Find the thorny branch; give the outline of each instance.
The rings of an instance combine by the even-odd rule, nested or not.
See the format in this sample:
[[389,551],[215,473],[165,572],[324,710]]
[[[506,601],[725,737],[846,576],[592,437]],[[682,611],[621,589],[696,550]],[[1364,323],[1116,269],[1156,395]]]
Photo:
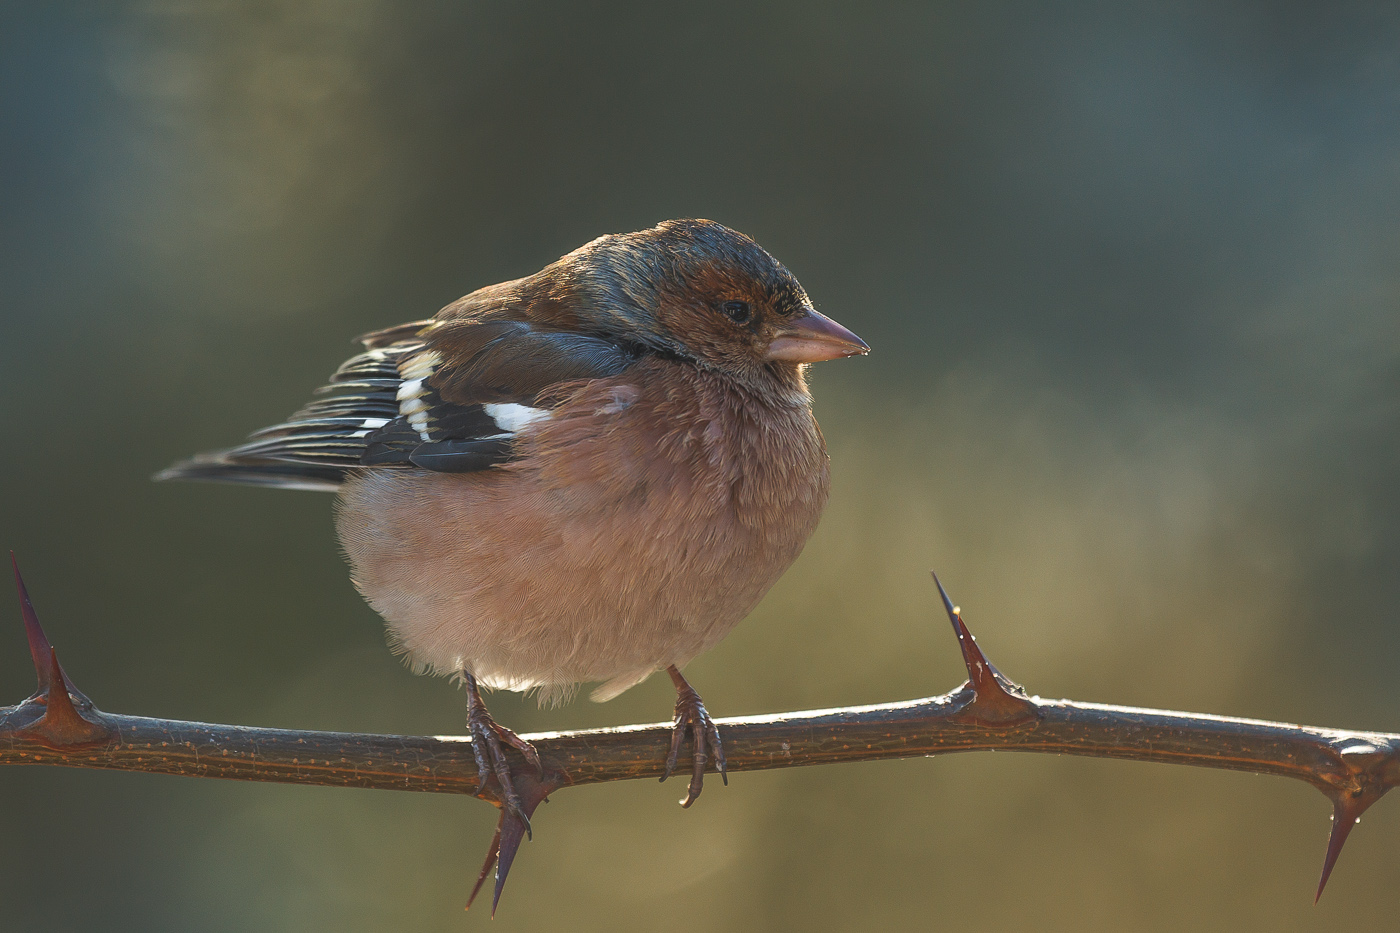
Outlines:
[[[1030,697],[986,660],[942,586],[937,584],[968,669],[969,681],[947,694],[897,703],[718,720],[731,772],[996,749],[1174,763],[1294,777],[1316,786],[1333,802],[1333,825],[1316,897],[1320,897],[1346,838],[1363,812],[1400,781],[1400,734],[1360,732],[1206,715]],[[37,692],[17,706],[0,707],[0,764],[34,764],[139,771],[232,779],[466,794],[500,804],[500,788],[493,781],[480,791],[469,738],[357,734],[256,728],[127,716],[101,711],[68,680],[37,618],[16,566],[23,618],[38,679]],[[544,779],[518,761],[515,783],[528,817],[547,795],[565,786],[661,776],[672,724],[660,723],[605,729],[528,735],[545,764]],[[525,827],[504,811],[471,899],[496,865],[493,913]]]

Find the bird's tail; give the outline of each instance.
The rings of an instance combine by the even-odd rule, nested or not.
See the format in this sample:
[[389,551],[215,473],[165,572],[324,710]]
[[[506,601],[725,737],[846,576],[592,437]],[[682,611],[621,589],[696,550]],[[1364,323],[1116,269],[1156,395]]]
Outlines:
[[337,491],[347,471],[345,467],[294,462],[237,456],[237,451],[221,451],[199,455],[189,460],[178,463],[154,475],[155,481],[184,480],[241,484],[316,491]]

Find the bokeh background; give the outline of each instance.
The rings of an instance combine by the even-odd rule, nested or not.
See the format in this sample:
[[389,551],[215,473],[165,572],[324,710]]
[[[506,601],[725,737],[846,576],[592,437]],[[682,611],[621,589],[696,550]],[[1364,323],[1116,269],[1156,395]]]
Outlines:
[[[148,482],[161,466],[281,419],[351,351],[353,334],[429,314],[470,289],[527,273],[595,236],[679,216],[710,216],[751,234],[796,272],[822,309],[868,339],[871,357],[820,365],[813,380],[834,463],[834,501],[808,551],[745,624],[686,672],[718,715],[898,700],[953,688],[962,673],[926,571],[937,568],[997,665],[1038,694],[1376,729],[1400,730],[1400,15],[1393,4],[597,3],[173,2],[0,5],[0,544],[17,549],[40,612],[77,684],[110,711],[272,726],[429,733],[461,732],[464,701],[449,683],[413,677],[385,650],[379,622],[348,585],[323,495]],[[1272,778],[1120,762],[987,754],[740,775],[683,813],[677,785],[639,782],[558,793],[517,861],[495,930],[771,929],[1300,930],[1387,928],[1399,908],[1400,808],[1386,800],[1366,816],[1319,908],[1311,906],[1330,810],[1312,788]],[[168,931],[485,929],[487,915],[461,913],[496,814],[471,799],[45,769],[0,772],[0,929]],[[673,699],[663,676],[611,703],[547,710],[498,694],[496,716],[522,731],[664,720]],[[0,634],[2,699],[17,702],[33,685],[17,616]]]

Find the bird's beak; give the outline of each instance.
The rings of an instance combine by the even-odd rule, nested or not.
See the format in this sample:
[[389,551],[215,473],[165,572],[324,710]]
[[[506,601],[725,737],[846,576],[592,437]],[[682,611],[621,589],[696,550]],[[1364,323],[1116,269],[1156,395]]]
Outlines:
[[856,335],[836,322],[813,310],[784,323],[768,346],[765,356],[766,360],[783,360],[804,363],[811,363],[869,353],[869,347]]

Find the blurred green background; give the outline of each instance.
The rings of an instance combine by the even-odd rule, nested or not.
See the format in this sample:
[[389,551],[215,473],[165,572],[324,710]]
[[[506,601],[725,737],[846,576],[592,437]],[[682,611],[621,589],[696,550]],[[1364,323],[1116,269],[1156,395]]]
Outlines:
[[[0,5],[0,398],[8,431],[0,456],[0,544],[17,549],[39,610],[74,680],[106,710],[257,725],[419,733],[461,732],[464,700],[449,683],[413,677],[385,650],[379,621],[351,589],[333,539],[326,495],[148,482],[153,470],[281,419],[351,351],[352,335],[425,315],[473,288],[530,272],[593,237],[679,216],[710,216],[751,234],[799,275],[821,309],[865,337],[872,356],[818,366],[813,381],[835,468],[832,506],[805,554],[744,626],[686,671],[717,716],[885,701],[937,693],[961,682],[958,656],[926,572],[937,567],[993,661],[1038,694],[1376,729],[1400,729],[1400,235],[1400,15],[1393,4],[557,4],[159,1],[143,3]],[[558,793],[516,865],[495,930],[769,929],[1310,930],[1388,927],[1399,905],[1400,807],[1386,800],[1366,817],[1319,908],[1310,905],[1330,816],[1315,790],[1279,779],[1143,764],[988,754],[738,775],[683,813],[679,785],[639,782]],[[0,929],[151,931],[485,929],[487,915],[461,913],[496,814],[470,799],[44,769],[0,772]],[[665,720],[673,700],[664,676],[603,707],[581,701],[555,711],[497,694],[496,716],[521,731]],[[16,611],[0,635],[0,701],[19,701],[33,685]]]

